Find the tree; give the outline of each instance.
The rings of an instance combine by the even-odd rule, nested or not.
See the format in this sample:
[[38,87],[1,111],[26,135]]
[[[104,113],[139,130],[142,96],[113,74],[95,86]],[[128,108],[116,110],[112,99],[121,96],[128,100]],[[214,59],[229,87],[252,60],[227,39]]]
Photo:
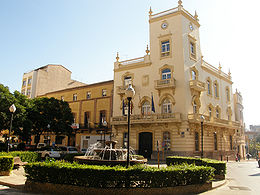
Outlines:
[[73,123],[73,115],[69,106],[68,103],[54,98],[49,98],[43,97],[45,98],[37,98],[33,99],[33,105],[29,112],[29,117],[32,123],[33,134],[36,135],[36,141],[35,139],[36,145],[39,141],[39,137],[44,133],[42,132],[52,132],[56,134],[57,135],[66,135],[70,136],[72,132],[71,124]]
[[[13,119],[12,130],[11,134],[19,135],[23,138],[22,140],[26,141],[30,138],[29,136],[30,128],[26,128],[26,124],[28,124],[27,111],[31,104],[29,99],[28,98],[17,91],[16,91],[12,94],[9,90],[9,88],[1,84],[0,85],[0,130],[3,130],[8,131],[7,136],[9,133],[10,124],[11,118],[11,112],[9,111],[9,107],[13,104],[15,104],[16,108]],[[23,129],[27,129],[28,133],[24,134],[24,133]],[[26,138],[23,137],[25,136]]]

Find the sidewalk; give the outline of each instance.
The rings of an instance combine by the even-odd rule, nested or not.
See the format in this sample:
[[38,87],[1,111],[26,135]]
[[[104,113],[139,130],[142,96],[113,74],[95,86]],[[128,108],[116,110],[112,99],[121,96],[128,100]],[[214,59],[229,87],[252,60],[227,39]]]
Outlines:
[[19,169],[17,169],[13,170],[9,176],[0,176],[0,185],[6,186],[18,189],[22,189],[24,187],[26,180],[24,169],[23,167],[19,167]]

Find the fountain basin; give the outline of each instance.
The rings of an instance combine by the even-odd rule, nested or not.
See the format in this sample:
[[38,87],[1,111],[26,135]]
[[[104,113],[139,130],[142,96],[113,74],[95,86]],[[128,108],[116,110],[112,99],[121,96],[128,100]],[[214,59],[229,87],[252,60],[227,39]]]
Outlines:
[[[87,156],[75,156],[74,159],[74,161],[80,164],[97,165],[115,166],[119,165],[124,166],[126,165],[126,160],[105,160],[95,159],[91,157]],[[147,159],[138,160],[134,159],[130,160],[130,165],[143,164],[147,162]]]

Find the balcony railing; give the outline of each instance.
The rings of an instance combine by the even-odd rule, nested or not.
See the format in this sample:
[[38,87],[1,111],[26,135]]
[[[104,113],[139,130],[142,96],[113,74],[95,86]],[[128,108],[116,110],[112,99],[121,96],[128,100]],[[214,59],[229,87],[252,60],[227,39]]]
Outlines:
[[202,82],[197,80],[191,80],[190,83],[190,88],[195,90],[198,91],[205,91],[205,83]]
[[174,88],[176,87],[175,83],[175,79],[171,78],[172,79],[167,79],[155,80],[155,89],[170,88]]
[[[204,122],[210,123],[214,123],[224,125],[239,126],[239,122],[232,121],[218,118],[214,117],[210,117],[205,115],[203,115],[205,119],[204,118]],[[201,114],[188,114],[188,119],[191,120],[199,122],[201,121]]]
[[120,65],[124,65],[123,66],[127,65],[134,64],[142,62],[144,62],[145,58],[144,60],[144,57],[139,57],[141,58],[136,58],[128,60],[122,61],[121,60]]
[[[131,124],[147,123],[151,123],[176,122],[180,122],[181,120],[181,114],[179,113],[169,113],[165,114],[161,114],[143,115],[131,115],[130,121],[131,119]],[[117,116],[112,118],[112,124],[117,125],[122,124],[126,124],[127,122],[127,116]]]

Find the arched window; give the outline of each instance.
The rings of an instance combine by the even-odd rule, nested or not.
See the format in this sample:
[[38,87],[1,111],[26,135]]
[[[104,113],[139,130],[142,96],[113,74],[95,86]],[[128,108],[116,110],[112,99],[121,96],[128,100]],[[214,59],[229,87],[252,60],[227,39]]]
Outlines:
[[171,145],[170,134],[167,130],[166,132],[163,132],[163,146],[164,150],[170,150]]
[[145,101],[142,105],[142,114],[144,115],[148,115],[151,113],[150,109],[151,111],[150,107],[151,109],[150,104],[148,101]]
[[212,108],[210,107],[208,107],[209,116],[211,119],[212,115]]
[[207,91],[208,95],[211,95],[212,94],[211,89],[211,81],[209,80],[207,80]]
[[196,80],[196,76],[197,78],[196,73],[193,69],[191,72],[192,76],[192,80]]
[[230,92],[228,86],[226,89],[226,98],[229,103],[230,100]]
[[169,79],[171,78],[171,70],[167,68],[167,69],[162,70],[162,80]]
[[218,98],[219,97],[218,88],[218,83],[216,81],[214,84],[214,89],[215,97]]
[[214,134],[214,150],[217,150],[218,149],[217,144],[217,135],[215,131]]
[[219,108],[216,108],[216,118],[220,118]]
[[197,132],[195,132],[195,151],[199,151],[199,133]]
[[165,99],[162,104],[162,113],[172,113],[172,104],[169,99]]

